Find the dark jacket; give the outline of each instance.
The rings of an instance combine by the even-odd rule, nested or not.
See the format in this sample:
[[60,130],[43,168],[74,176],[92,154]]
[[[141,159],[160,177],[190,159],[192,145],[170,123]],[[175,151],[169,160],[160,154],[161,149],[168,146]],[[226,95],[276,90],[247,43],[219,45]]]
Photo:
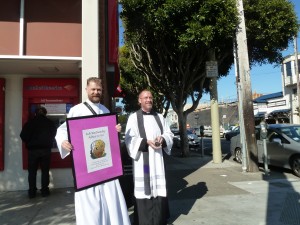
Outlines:
[[45,148],[51,149],[53,145],[54,138],[56,134],[56,127],[53,121],[52,121],[45,116],[41,115],[39,115],[28,121],[24,126],[20,134],[21,139],[25,142],[26,146],[29,150]]

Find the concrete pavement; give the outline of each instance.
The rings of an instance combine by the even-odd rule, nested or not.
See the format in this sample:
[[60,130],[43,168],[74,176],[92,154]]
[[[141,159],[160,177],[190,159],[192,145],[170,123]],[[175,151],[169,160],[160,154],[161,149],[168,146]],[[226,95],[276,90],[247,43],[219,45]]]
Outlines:
[[[207,156],[201,157],[199,153],[191,152],[191,157],[187,158],[182,158],[176,155],[166,157],[166,165],[170,210],[171,214],[170,223],[178,225],[285,225],[300,224],[300,179],[291,174],[290,171],[275,170],[271,169],[270,175],[265,175],[263,171],[252,173],[242,172],[241,165],[226,159],[222,164],[216,164],[212,162],[212,156]],[[74,193],[73,188],[65,188],[63,189],[52,189],[49,197],[43,198],[39,195],[33,199],[28,199],[26,191],[8,192],[0,192],[0,224],[5,225],[16,225],[51,224],[68,225],[75,224],[74,205]],[[132,209],[130,208],[128,213],[132,216]]]
[[[270,175],[265,175],[263,171],[255,173],[250,173],[242,172],[241,165],[230,161],[226,160],[221,164],[214,164],[209,156],[202,158],[196,155],[193,156],[187,160],[183,158],[173,158],[178,162],[170,164],[175,167],[168,168],[169,177],[176,177],[177,179],[169,179],[169,192],[171,213],[172,215],[171,221],[177,225],[197,225],[201,224],[214,225],[275,225],[300,224],[300,180],[288,171],[284,172],[281,170],[271,170]],[[177,170],[179,165],[181,165],[181,169]]]

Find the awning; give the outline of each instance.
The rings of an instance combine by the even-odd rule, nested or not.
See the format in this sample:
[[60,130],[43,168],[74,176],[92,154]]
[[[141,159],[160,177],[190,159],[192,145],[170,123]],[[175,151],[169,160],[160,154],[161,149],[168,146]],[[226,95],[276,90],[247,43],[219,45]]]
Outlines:
[[280,110],[275,110],[270,113],[270,114],[274,115],[275,114],[285,114],[290,112],[292,110],[290,109],[278,109]]
[[266,112],[259,112],[254,115],[256,118],[261,118],[265,117]]

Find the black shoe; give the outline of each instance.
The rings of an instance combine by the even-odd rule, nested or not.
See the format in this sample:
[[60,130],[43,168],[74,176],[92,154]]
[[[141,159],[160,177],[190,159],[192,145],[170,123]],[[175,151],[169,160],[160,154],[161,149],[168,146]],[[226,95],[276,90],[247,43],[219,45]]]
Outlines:
[[36,197],[36,191],[28,191],[28,197],[31,199]]
[[46,197],[50,195],[50,191],[48,190],[43,191],[41,193],[42,197]]

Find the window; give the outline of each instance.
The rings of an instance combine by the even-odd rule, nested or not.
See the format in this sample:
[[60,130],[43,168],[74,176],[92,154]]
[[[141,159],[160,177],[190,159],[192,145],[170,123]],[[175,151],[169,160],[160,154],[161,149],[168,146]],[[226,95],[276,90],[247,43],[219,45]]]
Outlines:
[[295,96],[297,93],[297,88],[294,88],[292,91]]
[[287,62],[286,65],[286,76],[292,76],[291,62]]

